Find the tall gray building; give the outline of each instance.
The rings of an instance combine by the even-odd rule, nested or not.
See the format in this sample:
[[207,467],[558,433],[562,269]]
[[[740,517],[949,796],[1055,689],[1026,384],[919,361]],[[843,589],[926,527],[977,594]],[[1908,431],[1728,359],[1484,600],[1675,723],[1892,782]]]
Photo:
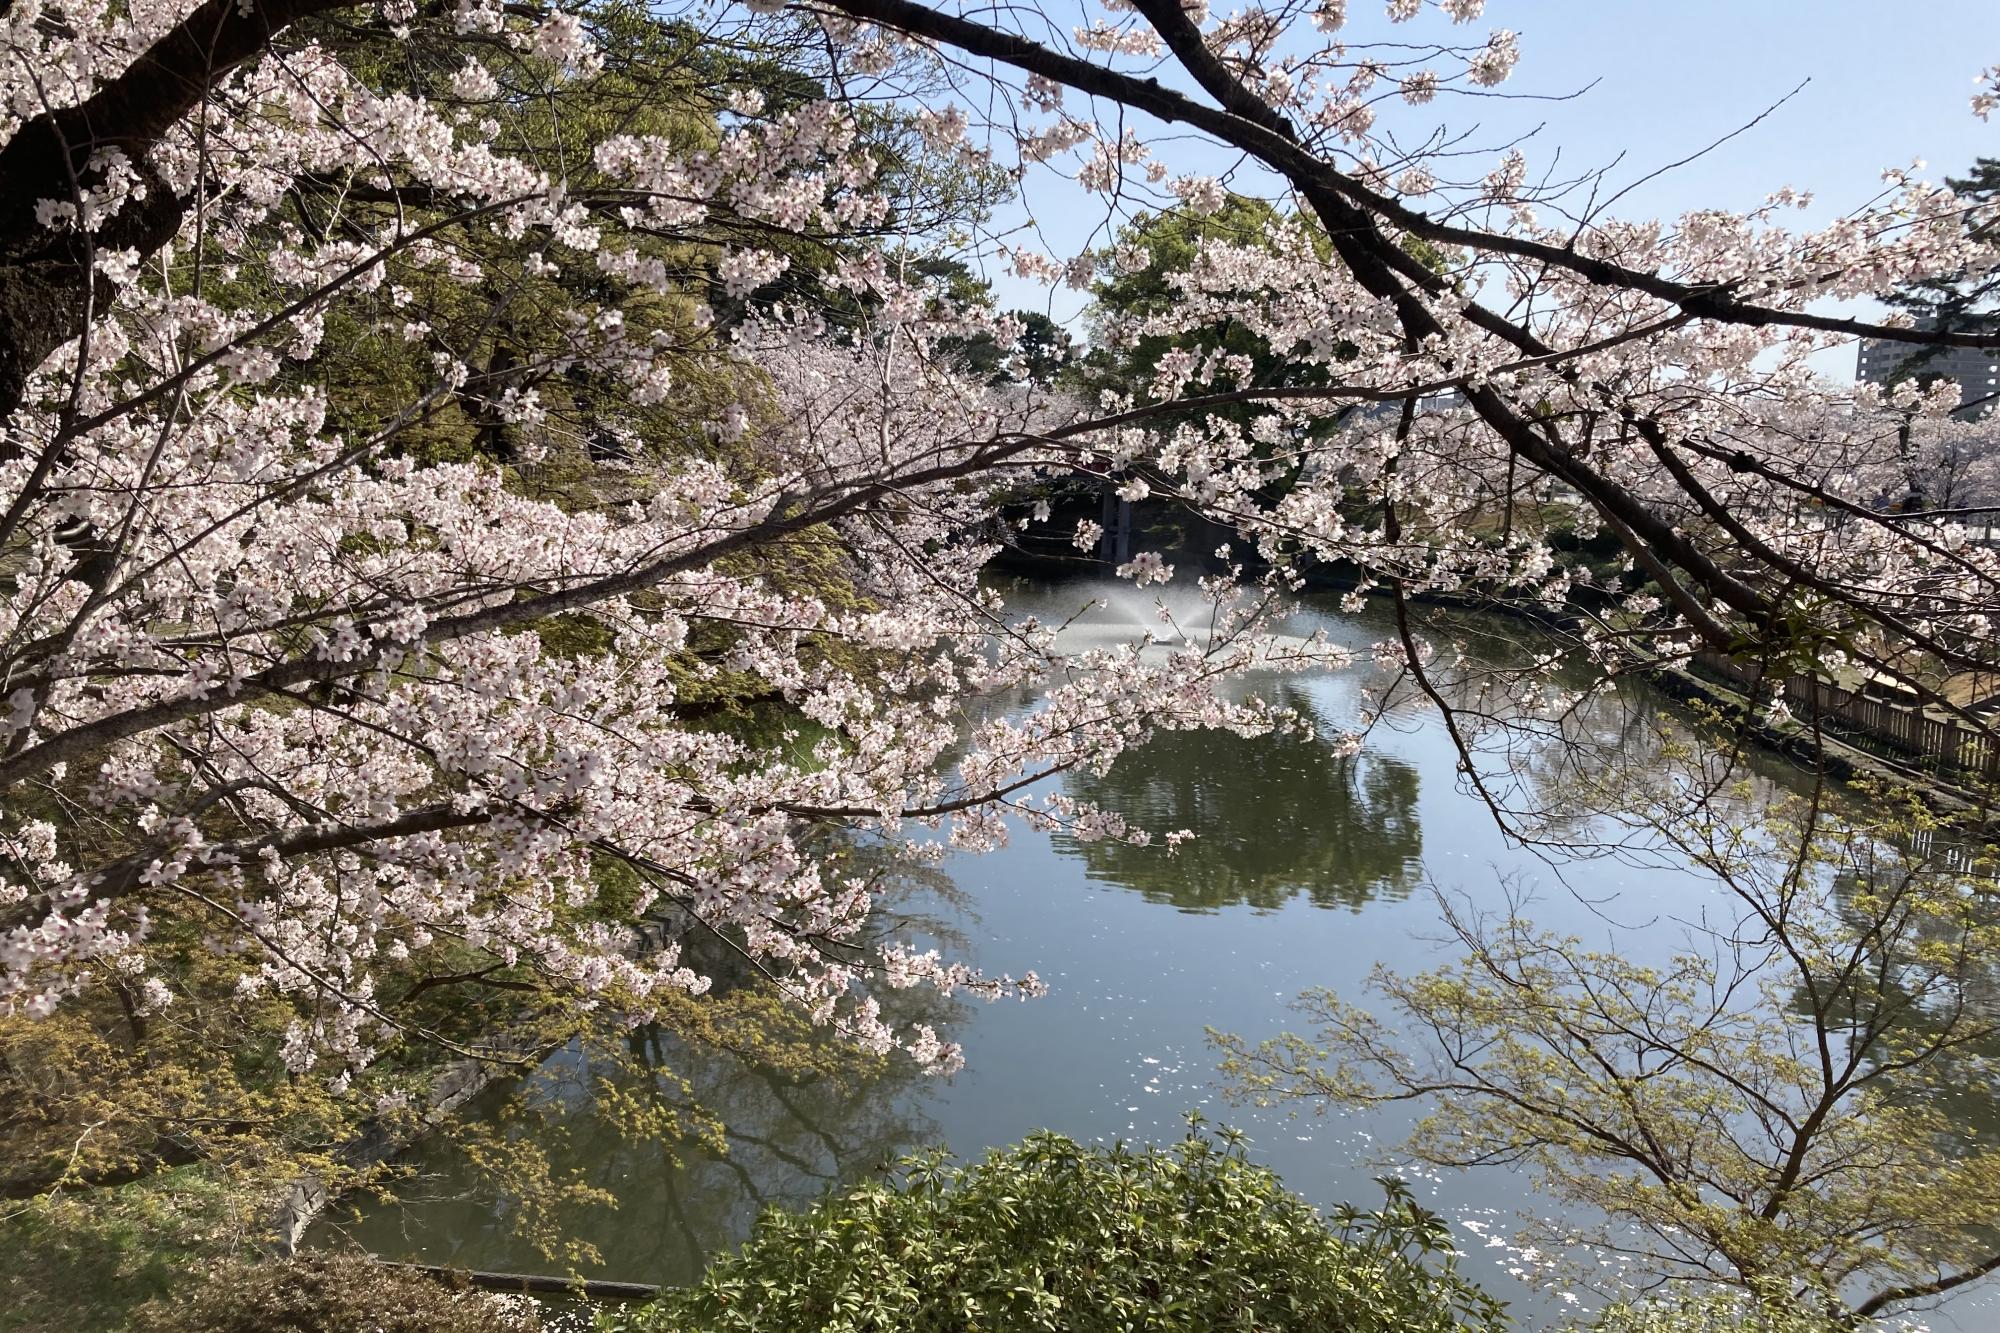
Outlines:
[[[1894,379],[1943,377],[1957,383],[1967,415],[1984,415],[1993,410],[2000,395],[2000,349],[1932,348],[1886,339],[1862,339],[1859,344],[1856,375],[1857,382],[1885,385]],[[1935,329],[1937,320],[1926,316],[1916,321],[1918,330]],[[1987,318],[1981,326],[1984,331],[2000,331],[2000,319]],[[1907,366],[1907,374],[1898,375]]]

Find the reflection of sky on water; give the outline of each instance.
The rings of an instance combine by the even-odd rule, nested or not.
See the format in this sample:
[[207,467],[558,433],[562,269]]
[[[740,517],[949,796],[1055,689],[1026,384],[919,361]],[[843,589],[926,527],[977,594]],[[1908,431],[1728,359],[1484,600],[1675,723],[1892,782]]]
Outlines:
[[[949,1030],[966,1047],[967,1069],[952,1079],[813,1080],[796,1085],[740,1060],[657,1051],[732,1128],[728,1157],[622,1141],[577,1092],[546,1098],[566,1137],[553,1152],[620,1197],[618,1210],[589,1209],[568,1220],[606,1253],[602,1274],[635,1281],[687,1281],[706,1251],[741,1240],[760,1205],[805,1203],[831,1184],[863,1177],[894,1152],[939,1142],[968,1157],[1046,1127],[1086,1140],[1168,1140],[1181,1134],[1188,1109],[1240,1126],[1289,1186],[1318,1203],[1377,1201],[1382,1151],[1402,1138],[1410,1117],[1394,1112],[1295,1118],[1220,1104],[1206,1032],[1212,1026],[1262,1038],[1291,1024],[1288,1002],[1303,988],[1325,985],[1358,997],[1370,968],[1423,969],[1449,957],[1428,883],[1492,909],[1524,891],[1538,923],[1641,957],[1670,953],[1682,937],[1671,921],[1695,917],[1715,891],[1690,874],[1602,859],[1551,868],[1507,842],[1475,798],[1458,788],[1450,740],[1427,714],[1400,710],[1351,761],[1336,758],[1326,744],[1188,734],[1158,738],[1098,778],[1067,778],[1070,794],[1100,801],[1157,833],[1188,826],[1206,835],[1180,852],[1081,844],[1015,826],[1005,849],[946,863],[961,902],[913,901],[907,909],[968,942],[953,951],[992,971],[1039,971],[1051,993],[1038,1001],[971,1007]],[[519,1240],[506,1200],[447,1196],[433,1203],[369,1210],[354,1233],[372,1249],[485,1268],[549,1266]],[[1420,1201],[1504,1235],[1516,1209],[1549,1207],[1519,1174],[1490,1169],[1417,1177]],[[1270,677],[1264,687],[1331,730],[1354,724],[1374,670],[1365,664],[1344,672]],[[1505,1252],[1462,1233],[1468,1270],[1536,1327],[1549,1304],[1507,1275]],[[1063,643],[1130,641],[1151,624],[1151,599],[1123,588],[1124,603],[1079,618]],[[1296,618],[1299,633],[1323,626],[1358,650],[1391,632],[1379,614]],[[1975,1290],[1934,1326],[1989,1328],[2000,1302]],[[1060,622],[1099,590],[1070,588],[1026,598],[1047,622]],[[436,1147],[423,1163],[443,1197],[465,1187],[461,1164]]]

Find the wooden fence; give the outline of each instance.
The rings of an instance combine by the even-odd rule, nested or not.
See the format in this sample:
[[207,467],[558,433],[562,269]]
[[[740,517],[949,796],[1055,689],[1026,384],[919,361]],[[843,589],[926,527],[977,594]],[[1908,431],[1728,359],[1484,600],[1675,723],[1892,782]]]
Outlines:
[[[1918,709],[1887,702],[1810,677],[1794,676],[1783,681],[1782,699],[1793,716],[1805,722],[1816,718],[1831,730],[1914,759],[1928,767],[1949,770],[1987,780],[2000,779],[2000,750],[1992,739],[1949,720],[1930,717]],[[1696,652],[1692,662],[1700,672],[1754,693],[1762,688],[1762,667],[1708,649]]]

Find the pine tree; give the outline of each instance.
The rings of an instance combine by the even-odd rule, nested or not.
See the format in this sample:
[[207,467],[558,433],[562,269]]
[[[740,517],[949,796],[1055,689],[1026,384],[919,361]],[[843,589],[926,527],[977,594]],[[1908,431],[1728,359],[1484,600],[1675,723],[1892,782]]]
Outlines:
[[[1882,299],[1892,307],[1937,320],[1939,329],[1954,331],[1979,331],[2000,312],[2000,268],[1978,271],[1962,269],[1956,273],[1913,281]],[[2000,198],[2000,159],[1984,157],[1976,159],[1968,177],[1946,177],[1946,185],[1966,202],[1968,215]],[[1940,349],[1932,345],[1914,353],[1897,369],[1896,378],[1916,376],[1938,356]],[[2000,235],[2000,223],[1988,218],[1970,225],[1971,236],[1988,240]]]

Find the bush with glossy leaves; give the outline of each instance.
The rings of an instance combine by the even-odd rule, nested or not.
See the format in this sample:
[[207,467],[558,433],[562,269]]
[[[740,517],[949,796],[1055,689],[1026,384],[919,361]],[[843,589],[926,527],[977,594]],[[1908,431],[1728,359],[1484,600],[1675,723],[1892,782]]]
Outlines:
[[699,1285],[632,1312],[604,1317],[600,1326],[621,1333],[754,1330],[767,1333],[1109,1333],[1113,1330],[1338,1330],[1342,1333],[1432,1333],[1503,1328],[1500,1304],[1454,1271],[1448,1228],[1393,1181],[1381,1211],[1340,1210],[1328,1218],[1285,1189],[1270,1170],[1249,1162],[1239,1135],[1204,1132],[1198,1122],[1188,1137],[1170,1148],[1088,1147],[1048,1132],[970,1165],[954,1166],[940,1153],[907,1158],[886,1178],[831,1197],[803,1213],[770,1212],[740,1253],[717,1261]]

